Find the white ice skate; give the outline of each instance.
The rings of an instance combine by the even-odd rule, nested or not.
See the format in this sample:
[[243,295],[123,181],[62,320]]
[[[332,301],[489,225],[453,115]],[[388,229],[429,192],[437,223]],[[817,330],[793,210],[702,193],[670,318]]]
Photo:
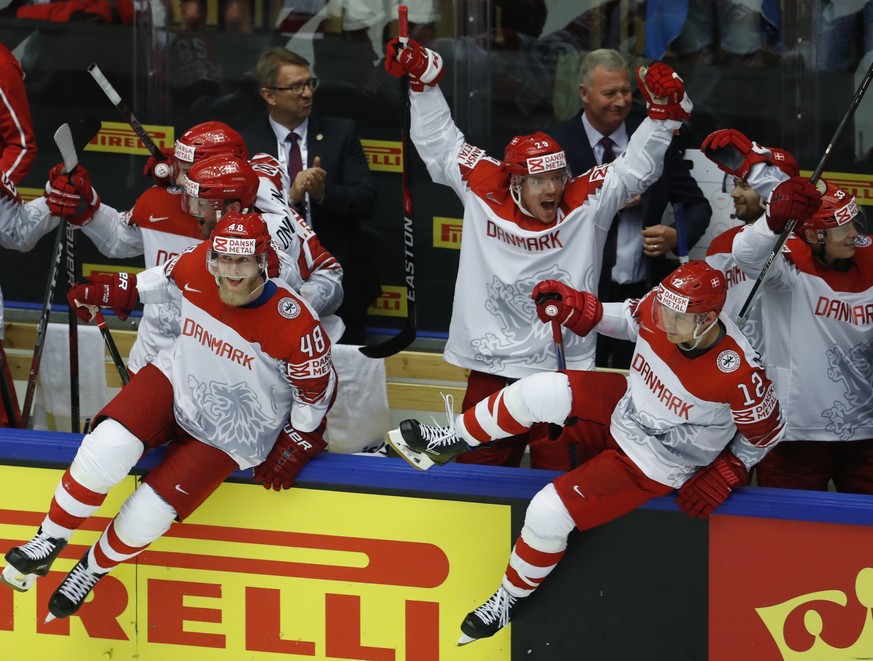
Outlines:
[[399,428],[388,431],[386,435],[386,440],[391,446],[405,461],[418,470],[426,470],[432,467],[436,463],[424,452],[420,452],[409,446]]

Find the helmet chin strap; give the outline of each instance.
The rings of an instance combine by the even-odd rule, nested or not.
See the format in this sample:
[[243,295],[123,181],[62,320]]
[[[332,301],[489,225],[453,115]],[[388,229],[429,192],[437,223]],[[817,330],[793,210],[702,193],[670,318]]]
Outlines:
[[[682,343],[678,345],[681,350],[688,352],[694,351],[698,346],[705,335],[718,321],[718,317],[717,314],[712,322],[703,329],[703,321],[698,322],[692,335],[695,341],[690,347],[687,343]],[[705,317],[707,313],[700,313],[700,316]]]
[[526,215],[532,218],[536,217],[526,209],[523,203],[521,196],[522,176],[520,175],[512,175],[510,182],[510,193],[512,198],[520,210]]

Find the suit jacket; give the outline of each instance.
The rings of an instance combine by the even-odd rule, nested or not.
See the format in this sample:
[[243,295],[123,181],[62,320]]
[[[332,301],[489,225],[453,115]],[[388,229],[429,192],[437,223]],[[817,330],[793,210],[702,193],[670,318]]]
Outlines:
[[[644,227],[660,224],[668,203],[683,203],[687,242],[689,250],[701,238],[709,224],[712,212],[711,208],[682,157],[684,153],[673,142],[667,151],[662,176],[641,195],[641,205]],[[582,111],[572,118],[554,125],[545,132],[557,141],[565,151],[568,164],[573,175],[577,176],[598,164],[581,120]],[[675,263],[663,256],[658,258],[645,257],[648,287],[654,286],[675,268]],[[642,119],[629,117],[625,122],[629,136],[641,123]]]
[[[307,162],[303,167],[311,167],[315,156],[320,157],[321,167],[326,171],[325,194],[322,201],[311,203],[310,215],[313,228],[323,246],[334,255],[343,267],[343,283],[344,299],[338,313],[348,327],[342,342],[363,344],[367,310],[371,303],[381,293],[378,265],[374,264],[380,240],[377,231],[362,225],[372,217],[376,203],[376,190],[361,143],[356,123],[351,120],[310,115],[307,133]],[[260,120],[241,132],[251,154],[262,152],[278,157],[278,141],[265,113]]]
[[[303,167],[311,167],[314,157],[320,157],[321,166],[326,172],[325,194],[322,202],[312,202],[311,215],[312,225],[322,244],[344,265],[357,243],[360,233],[360,224],[371,219],[376,203],[376,190],[360,140],[356,124],[351,120],[310,115],[307,134],[307,162]],[[278,157],[277,141],[266,114],[259,121],[241,132],[252,155],[261,151]]]

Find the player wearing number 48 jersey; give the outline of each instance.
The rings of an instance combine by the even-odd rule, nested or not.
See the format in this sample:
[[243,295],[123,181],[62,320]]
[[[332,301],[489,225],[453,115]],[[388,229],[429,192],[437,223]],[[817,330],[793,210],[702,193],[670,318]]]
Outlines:
[[[146,268],[167,263],[170,259],[209,237],[209,233],[222,213],[258,207],[277,245],[281,268],[280,276],[315,308],[332,338],[341,337],[344,328],[340,319],[332,314],[342,302],[342,270],[338,262],[322,246],[304,220],[288,205],[277,160],[263,153],[248,161],[248,151],[240,135],[224,123],[211,121],[196,125],[181,135],[167,160],[159,163],[152,157],[144,170],[159,183],[139,196],[132,210],[122,213],[103,203],[91,184],[88,172],[80,166],[73,177],[67,177],[58,166],[51,171],[45,197],[22,205],[0,188],[0,233],[19,250],[28,249],[44,234],[57,226],[58,216],[65,216],[74,227],[79,227],[106,257],[123,258],[144,255]],[[170,303],[146,304],[128,364],[134,373],[151,361],[164,348],[170,346],[179,331],[179,313]]]
[[557,478],[533,498],[498,592],[463,620],[461,644],[489,636],[499,631],[563,556],[573,527],[584,531],[617,518],[651,499],[679,488],[679,507],[692,516],[705,517],[726,500],[734,488],[748,484],[748,470],[782,438],[785,422],[772,385],[758,361],[758,355],[730,319],[721,314],[727,290],[724,274],[699,260],[681,266],[641,300],[603,304],[593,295],[552,280],[539,283],[532,293],[540,320],[559,323],[578,335],[595,331],[635,342],[629,376],[589,371],[564,370],[525,377],[473,406],[445,427],[428,426],[414,420],[402,421],[399,430],[389,432],[388,440],[411,464],[422,469],[432,462],[443,463],[472,446],[517,435],[538,421],[559,424],[580,464]]
[[140,371],[100,413],[57,488],[49,510],[33,540],[8,551],[2,581],[18,590],[28,590],[39,576],[43,576],[79,526],[101,505],[109,489],[124,478],[145,451],[167,443],[166,454],[126,501],[99,540],[82,558],[48,601],[52,617],[66,617],[77,611],[98,581],[117,564],[133,558],[169,529],[174,520],[185,520],[234,470],[253,467],[256,481],[276,490],[289,488],[308,459],[324,449],[325,416],[334,398],[336,383],[329,340],[309,304],[280,280],[266,278],[271,246],[265,223],[259,215],[230,212],[218,223],[211,238],[167,263],[138,274],[117,274],[111,282],[78,284],[67,295],[85,317],[93,305],[128,312],[139,296],[145,301],[180,298],[182,332],[173,345]]

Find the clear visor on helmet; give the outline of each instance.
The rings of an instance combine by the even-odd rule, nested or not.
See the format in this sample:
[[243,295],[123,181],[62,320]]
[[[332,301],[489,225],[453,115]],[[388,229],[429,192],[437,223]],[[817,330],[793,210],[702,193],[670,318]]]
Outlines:
[[692,336],[696,333],[698,326],[701,322],[701,317],[705,317],[705,314],[684,312],[679,312],[656,300],[652,308],[652,315],[655,326],[661,330],[671,335],[685,335]]
[[569,175],[565,169],[534,175],[523,175],[521,178],[522,183],[527,185],[531,191],[538,192],[551,186],[555,189],[560,189],[565,185]]
[[833,228],[826,231],[833,241],[838,242],[846,240],[851,236],[858,238],[862,238],[866,236],[867,232],[866,227],[866,218],[864,214],[859,211],[850,222],[844,224]]
[[219,200],[212,200],[199,197],[200,188],[198,183],[192,181],[186,177],[184,181],[184,185],[182,197],[182,207],[185,212],[197,218],[203,218],[208,216],[208,210],[212,209],[217,216],[222,207],[222,202]]
[[246,255],[220,252],[211,249],[208,255],[207,263],[210,273],[215,276],[226,277],[235,279],[253,277],[265,273],[267,268],[267,257],[266,253],[255,255],[250,254]]

